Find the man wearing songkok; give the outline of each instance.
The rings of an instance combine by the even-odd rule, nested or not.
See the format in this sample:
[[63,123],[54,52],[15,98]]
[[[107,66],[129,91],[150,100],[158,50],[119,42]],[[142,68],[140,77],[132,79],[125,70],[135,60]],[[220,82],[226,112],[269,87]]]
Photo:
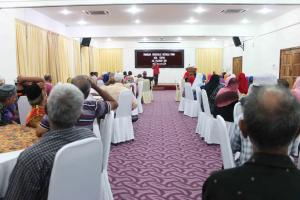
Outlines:
[[0,125],[5,125],[9,123],[12,123],[14,119],[14,110],[15,109],[11,110],[12,107],[15,108],[16,96],[16,89],[14,85],[4,84],[5,85],[0,86]]

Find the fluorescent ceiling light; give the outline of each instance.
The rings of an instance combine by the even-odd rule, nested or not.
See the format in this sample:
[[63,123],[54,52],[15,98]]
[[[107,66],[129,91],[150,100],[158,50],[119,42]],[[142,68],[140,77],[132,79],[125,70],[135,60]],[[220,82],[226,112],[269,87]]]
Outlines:
[[137,19],[133,22],[136,24],[140,24],[142,22],[138,19]]
[[86,25],[88,23],[84,20],[81,20],[77,22],[79,25]]
[[198,22],[199,21],[192,17],[188,18],[190,19],[185,20],[186,23],[193,24]]
[[132,7],[126,10],[128,12],[132,14],[136,14],[142,11],[141,9],[135,6],[132,6]]
[[206,11],[205,9],[201,7],[198,7],[193,11],[197,13],[202,13]]
[[243,19],[241,22],[241,23],[246,24],[250,23],[251,22],[247,19]]
[[72,13],[72,12],[66,9],[64,9],[60,11],[61,14],[68,15]]
[[257,11],[262,14],[267,14],[271,12],[272,12],[272,10],[268,8],[263,8]]

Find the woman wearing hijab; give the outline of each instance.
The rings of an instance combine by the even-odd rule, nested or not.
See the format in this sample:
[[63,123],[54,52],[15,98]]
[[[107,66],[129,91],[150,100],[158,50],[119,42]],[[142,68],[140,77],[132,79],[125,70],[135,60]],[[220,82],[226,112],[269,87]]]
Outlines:
[[247,95],[248,91],[248,80],[247,80],[245,75],[244,73],[240,73],[238,76],[238,79],[237,79],[239,83],[239,88],[238,88],[240,93],[246,95]]
[[216,117],[216,115],[221,115],[224,119],[224,120],[229,122],[233,122],[233,112],[235,104],[238,102],[239,98],[239,94],[238,87],[239,87],[238,80],[232,76],[229,76],[225,81],[225,87],[220,89],[216,97],[215,103],[215,112],[213,113]]
[[215,102],[216,96],[218,92],[218,91],[224,86],[220,84],[220,77],[217,75],[212,75],[209,81],[205,86],[204,89],[206,90],[210,107],[212,113],[214,113]]
[[292,90],[291,91],[294,97],[295,96],[297,99],[299,103],[300,101],[300,77],[297,77],[296,81],[295,82]]

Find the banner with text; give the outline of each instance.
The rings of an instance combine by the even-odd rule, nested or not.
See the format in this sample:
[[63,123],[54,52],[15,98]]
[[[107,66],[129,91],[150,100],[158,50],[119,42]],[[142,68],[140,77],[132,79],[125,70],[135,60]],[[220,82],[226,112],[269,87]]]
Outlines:
[[157,49],[155,50],[135,50],[135,67],[138,68],[151,68],[153,63],[155,63],[159,64],[161,68],[183,68],[184,66],[184,50],[171,50]]

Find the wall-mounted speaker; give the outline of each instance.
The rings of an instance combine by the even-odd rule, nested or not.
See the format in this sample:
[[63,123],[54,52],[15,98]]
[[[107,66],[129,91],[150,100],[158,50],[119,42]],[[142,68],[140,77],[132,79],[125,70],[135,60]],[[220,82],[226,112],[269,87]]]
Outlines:
[[233,41],[235,46],[238,47],[242,45],[242,44],[239,37],[233,37]]
[[86,47],[90,46],[91,38],[82,38],[81,45],[82,46],[88,46]]

